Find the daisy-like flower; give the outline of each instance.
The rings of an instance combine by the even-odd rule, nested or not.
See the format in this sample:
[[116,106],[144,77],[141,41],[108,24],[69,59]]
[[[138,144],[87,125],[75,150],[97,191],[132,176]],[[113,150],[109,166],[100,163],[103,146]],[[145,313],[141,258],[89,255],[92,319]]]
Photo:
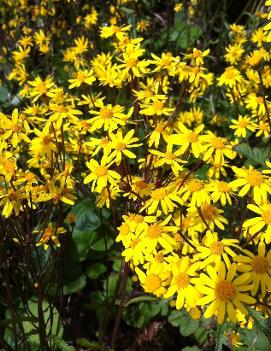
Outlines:
[[213,264],[218,267],[221,261],[222,259],[229,268],[231,264],[229,256],[233,257],[237,254],[230,248],[233,247],[238,247],[238,240],[234,239],[225,239],[219,240],[217,232],[212,232],[208,230],[205,236],[202,241],[202,245],[197,245],[197,250],[199,253],[194,254],[193,259],[194,262],[200,261],[200,268],[203,268],[210,264]]
[[216,163],[220,163],[224,161],[224,157],[226,157],[230,159],[234,159],[236,155],[236,153],[232,148],[232,144],[228,143],[226,138],[219,137],[210,131],[209,132],[208,130],[207,135],[204,135],[200,136],[200,140],[205,143],[204,147],[205,151],[203,159],[204,161],[208,161],[213,156],[215,164]]
[[151,223],[143,232],[140,237],[148,252],[152,252],[153,250],[158,248],[158,244],[159,245],[168,252],[172,252],[176,243],[172,235],[178,231],[178,227],[171,225],[167,225],[171,219],[171,214],[162,221],[156,221],[156,223]]
[[174,264],[172,264],[171,269],[173,276],[170,284],[167,291],[163,296],[164,298],[168,298],[172,296],[176,293],[177,294],[176,303],[176,309],[178,310],[182,308],[185,303],[190,307],[195,307],[200,296],[200,293],[196,289],[191,283],[191,277],[194,277],[198,275],[197,271],[198,265],[197,263],[191,263],[189,257],[187,256],[180,259]]
[[116,186],[118,181],[121,177],[120,176],[117,172],[110,170],[109,169],[109,168],[111,164],[110,163],[108,164],[106,159],[104,158],[103,158],[100,165],[96,160],[93,159],[86,163],[87,167],[91,170],[91,172],[84,180],[84,184],[88,184],[88,183],[92,182],[92,186],[91,189],[92,191],[96,191],[99,193],[109,184]]
[[142,109],[140,110],[140,114],[146,115],[149,116],[155,116],[155,115],[159,116],[163,115],[167,116],[171,114],[174,110],[174,108],[168,107],[166,105],[166,96],[162,95],[158,95],[160,96],[154,96],[151,102],[147,104],[142,104]]
[[271,188],[267,181],[268,177],[264,175],[258,170],[254,169],[251,165],[248,169],[243,168],[239,168],[233,165],[232,169],[238,178],[228,184],[234,189],[232,190],[236,190],[241,187],[238,193],[238,195],[242,197],[246,195],[252,189],[253,198],[256,204],[260,204],[266,201],[268,193],[271,194]]
[[157,150],[150,150],[150,153],[155,155],[159,157],[158,158],[154,163],[154,167],[160,167],[166,164],[170,166],[175,176],[178,177],[179,173],[179,172],[183,170],[183,167],[180,165],[185,163],[186,162],[179,158],[179,156],[183,153],[179,150],[175,151],[172,151],[173,147],[173,145],[171,144],[167,144],[166,152],[162,152]]
[[227,67],[222,75],[218,78],[217,77],[218,82],[218,86],[222,86],[224,85],[230,88],[237,87],[235,86],[240,85],[243,83],[244,79],[240,73],[240,71],[236,68],[232,66],[228,66],[230,67]]
[[173,134],[168,138],[171,143],[175,145],[181,145],[180,149],[180,154],[183,154],[189,148],[190,151],[197,159],[199,156],[203,151],[203,146],[201,141],[200,140],[199,135],[202,131],[204,129],[204,125],[202,124],[200,125],[193,131],[185,127],[183,123],[178,123],[178,130],[181,132],[177,134]]
[[48,96],[49,91],[53,88],[55,84],[53,79],[52,77],[48,77],[44,80],[43,81],[40,77],[36,77],[33,81],[28,81],[28,83],[31,87],[30,91],[29,92],[32,99],[32,102],[36,102],[40,97],[44,96]]
[[271,243],[271,204],[269,203],[264,203],[266,204],[259,205],[257,206],[253,204],[249,204],[247,207],[252,211],[258,214],[259,216],[251,218],[247,220],[243,223],[243,227],[249,229],[249,234],[253,235],[261,231],[264,231],[263,237],[264,237],[267,244]]
[[92,84],[96,79],[94,75],[93,76],[93,71],[92,69],[90,70],[81,70],[77,72],[75,78],[71,79],[69,79],[69,81],[71,84],[69,85],[69,89],[71,89],[75,87],[79,87],[84,83],[88,85],[92,85]]
[[210,203],[210,197],[204,182],[198,179],[191,179],[191,180],[186,181],[184,186],[180,188],[179,193],[182,194],[182,198],[185,204],[189,201],[189,202],[191,206],[201,206],[204,202]]
[[217,181],[211,181],[209,185],[208,183],[207,190],[212,194],[210,195],[214,203],[220,201],[220,202],[222,206],[226,206],[227,203],[232,204],[231,195],[233,195],[232,187],[226,182],[224,181],[215,180]]
[[142,212],[146,209],[149,214],[153,214],[157,212],[157,210],[161,208],[163,212],[167,215],[169,213],[173,212],[173,211],[175,207],[176,209],[177,205],[176,203],[181,204],[183,204],[183,200],[181,199],[179,195],[178,195],[173,192],[172,191],[171,187],[163,187],[152,190],[150,197],[151,198],[146,201],[146,203],[141,210]]
[[125,125],[125,122],[128,117],[125,113],[123,113],[124,109],[122,106],[118,105],[113,106],[110,104],[104,105],[102,101],[99,107],[101,108],[97,111],[91,110],[90,113],[96,115],[95,117],[91,118],[90,123],[91,121],[92,127],[91,125],[90,132],[92,132],[98,130],[99,130],[103,127],[105,131],[109,130],[111,131],[117,129],[121,124],[121,126]]
[[266,247],[264,242],[260,242],[258,245],[258,254],[256,255],[248,250],[244,250],[245,256],[235,256],[234,259],[237,263],[238,261],[237,270],[240,272],[250,272],[249,281],[252,281],[253,286],[251,294],[255,296],[260,286],[261,290],[261,297],[264,298],[267,290],[270,291],[271,289],[271,251],[270,249],[266,255]]
[[238,120],[234,119],[232,119],[232,123],[230,126],[230,128],[235,130],[234,133],[237,137],[241,137],[245,138],[247,135],[248,131],[255,131],[256,127],[255,123],[247,116],[243,116],[239,115],[238,118]]
[[128,149],[132,148],[137,147],[141,145],[136,143],[139,139],[137,137],[133,137],[135,130],[130,130],[123,138],[123,133],[121,129],[118,129],[116,133],[110,133],[110,146],[112,150],[110,154],[110,159],[114,161],[117,165],[119,165],[124,155],[128,157],[133,159],[137,156]]
[[[49,224],[43,231],[41,238],[40,238],[36,244],[36,246],[44,245],[43,246],[45,250],[47,250],[49,246],[49,241],[51,241],[58,247],[60,247],[61,246],[59,241],[58,238],[59,234],[62,234],[66,232],[66,229],[62,227],[55,227],[51,224]],[[38,231],[37,231],[35,232],[40,232]]]
[[159,275],[155,272],[151,270],[147,271],[146,274],[140,269],[136,266],[135,271],[138,276],[140,282],[143,287],[145,292],[154,294],[154,295],[158,297],[162,296],[165,292],[166,290],[165,286],[167,285],[167,281],[169,276],[169,271],[165,274],[159,274]]
[[226,218],[222,216],[223,210],[219,209],[215,206],[206,202],[205,202],[198,208],[192,207],[188,208],[188,213],[195,216],[197,220],[201,221],[203,229],[207,226],[212,230],[217,226],[219,229],[224,230],[225,228],[224,224],[228,224],[228,222]]
[[249,274],[238,276],[236,278],[236,263],[233,263],[226,272],[225,264],[222,261],[219,265],[218,270],[209,265],[207,268],[207,274],[203,273],[200,274],[200,278],[193,278],[192,281],[201,294],[205,295],[198,300],[197,304],[202,306],[210,303],[210,304],[205,311],[204,316],[206,319],[216,315],[219,324],[222,324],[227,314],[229,320],[236,324],[237,320],[237,310],[240,310],[245,316],[248,312],[244,305],[244,304],[251,304],[255,303],[255,299],[248,294],[253,285],[247,285]]

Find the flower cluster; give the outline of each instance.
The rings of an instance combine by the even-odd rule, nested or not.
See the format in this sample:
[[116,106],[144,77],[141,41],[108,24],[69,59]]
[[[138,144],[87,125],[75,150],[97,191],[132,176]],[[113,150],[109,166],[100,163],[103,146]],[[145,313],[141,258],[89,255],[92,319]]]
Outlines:
[[[177,309],[184,308],[188,311],[201,310],[206,318],[215,316],[220,324],[226,319],[244,325],[248,319],[248,306],[270,315],[270,309],[261,309],[270,303],[271,281],[271,162],[257,161],[256,152],[252,153],[255,162],[247,162],[246,155],[242,150],[256,144],[268,147],[271,129],[271,102],[267,92],[271,85],[270,62],[270,25],[263,25],[261,21],[265,14],[259,14],[256,29],[251,30],[236,24],[230,25],[229,42],[224,58],[228,66],[218,77],[207,68],[211,53],[207,48],[189,48],[180,54],[170,52],[150,53],[145,49],[144,38],[139,35],[151,25],[147,20],[137,23],[137,36],[131,24],[123,24],[121,16],[114,7],[110,6],[111,20],[106,26],[95,7],[88,6],[79,21],[82,32],[78,36],[62,27],[61,21],[55,21],[49,34],[42,28],[29,28],[25,23],[16,45],[9,54],[10,64],[6,80],[18,85],[17,100],[22,100],[22,105],[0,114],[0,204],[3,217],[10,219],[17,218],[28,211],[64,206],[68,213],[79,198],[95,192],[97,208],[108,207],[116,217],[117,229],[116,242],[122,243],[122,256],[135,272],[145,292],[174,301]],[[44,245],[45,249],[55,244],[59,247],[65,229],[61,221],[52,224],[53,211],[49,212],[49,223],[38,222],[32,233],[36,245]],[[48,76],[30,70],[34,55],[41,65],[49,65],[55,42],[63,46],[58,57],[59,63]],[[42,1],[31,9],[31,20],[35,22],[43,13],[53,19],[59,2],[53,1],[49,7]],[[92,28],[99,32],[104,51],[99,51],[86,33]],[[16,27],[23,19],[19,16],[9,23],[11,39],[15,37]],[[228,108],[223,110],[213,102],[221,98]],[[28,12],[28,0],[20,1],[23,10]],[[182,3],[175,4],[175,13],[182,12]],[[12,7],[12,1],[4,0],[8,8]],[[120,6],[127,1],[119,1]]]

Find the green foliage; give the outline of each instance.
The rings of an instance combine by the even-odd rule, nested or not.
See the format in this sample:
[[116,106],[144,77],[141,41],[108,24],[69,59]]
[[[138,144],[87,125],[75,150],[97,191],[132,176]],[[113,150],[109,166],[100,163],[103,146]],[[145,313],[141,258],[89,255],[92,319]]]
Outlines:
[[199,325],[199,320],[196,320],[192,319],[190,315],[184,310],[175,310],[177,311],[172,311],[169,315],[168,319],[169,323],[175,327],[178,327],[180,332],[183,336],[188,336],[194,333],[198,327]]
[[269,159],[270,152],[270,148],[259,148],[257,147],[251,148],[248,144],[244,143],[240,144],[235,147],[236,151],[241,155],[247,158],[248,162],[248,164],[255,165],[260,165],[265,166],[265,162]]

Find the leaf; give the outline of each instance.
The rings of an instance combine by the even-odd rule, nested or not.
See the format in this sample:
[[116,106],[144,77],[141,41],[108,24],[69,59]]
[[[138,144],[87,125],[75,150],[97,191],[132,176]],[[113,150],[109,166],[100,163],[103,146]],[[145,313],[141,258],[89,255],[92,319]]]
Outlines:
[[248,309],[249,313],[254,320],[255,324],[256,329],[257,328],[266,335],[269,339],[271,342],[271,318],[263,318],[263,316],[258,312],[254,310],[250,307],[248,307]]
[[6,87],[2,86],[0,86],[0,102],[5,102],[8,98],[8,89]]
[[265,161],[269,159],[270,149],[268,148],[258,148],[256,147],[252,149],[248,144],[244,143],[236,146],[235,149],[239,154],[247,158],[252,164],[257,165],[259,164],[265,166]]
[[100,263],[95,263],[93,264],[87,268],[86,273],[87,277],[91,279],[96,279],[102,274],[107,271],[107,267],[104,264]]
[[179,328],[180,333],[184,336],[188,336],[195,332],[199,325],[199,320],[195,320],[191,318],[191,317],[186,311],[182,310],[178,311],[172,311],[169,316],[168,319],[169,323],[174,326]]
[[84,231],[80,231],[75,229],[73,233],[72,237],[76,245],[76,248],[78,253],[78,257],[79,261],[84,261],[86,258],[91,248],[92,243],[96,241],[94,240],[97,239],[97,234],[94,232]]
[[156,297],[147,295],[143,295],[145,296],[140,296],[130,299],[126,304],[126,306],[136,303],[142,302],[157,301],[158,299]]
[[86,232],[87,231],[95,231],[101,224],[101,220],[97,210],[95,206],[95,201],[92,199],[83,199],[75,205],[73,206],[72,211],[72,212],[75,216],[75,227],[77,230]]
[[193,347],[188,346],[184,348],[182,348],[182,351],[202,351],[196,346],[191,346]]
[[64,286],[64,293],[65,295],[69,295],[74,293],[78,291],[83,289],[85,287],[86,283],[86,277],[83,273],[79,278],[72,282]]
[[218,325],[217,329],[216,338],[216,346],[215,351],[222,351],[224,335],[224,331],[226,327],[227,323],[222,323],[224,324]]

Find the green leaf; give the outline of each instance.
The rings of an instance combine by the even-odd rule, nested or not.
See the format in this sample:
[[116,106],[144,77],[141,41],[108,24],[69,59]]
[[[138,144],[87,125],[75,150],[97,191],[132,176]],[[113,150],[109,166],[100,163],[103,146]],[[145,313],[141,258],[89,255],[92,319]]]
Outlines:
[[83,289],[85,287],[86,283],[86,277],[83,273],[79,278],[72,282],[64,286],[64,293],[65,295],[69,295],[74,293],[78,291]]
[[196,346],[191,346],[193,347],[188,346],[184,348],[182,348],[182,351],[202,351]]
[[263,317],[260,313],[249,307],[248,308],[249,313],[254,320],[255,324],[256,329],[257,328],[266,335],[269,339],[271,342],[271,318],[263,318]]
[[218,324],[217,328],[216,339],[216,346],[215,351],[222,351],[224,336],[224,331],[226,327],[227,323],[224,323],[220,325]]
[[190,315],[184,310],[179,310],[181,311],[172,311],[169,316],[168,319],[169,323],[174,326],[179,328],[180,333],[184,336],[188,336],[195,332],[199,325],[199,320],[196,320],[192,319]]
[[5,102],[7,100],[8,96],[8,89],[6,87],[2,86],[0,86],[0,102]]
[[252,164],[257,165],[259,164],[265,166],[265,161],[269,160],[270,149],[268,148],[260,148],[254,147],[256,148],[251,148],[248,144],[244,143],[236,146],[235,149],[239,154],[247,158]]
[[97,241],[97,234],[94,232],[84,231],[80,231],[75,229],[73,233],[72,237],[76,245],[76,248],[78,253],[78,257],[79,261],[84,261],[86,258],[91,248],[91,246],[93,242]]
[[157,301],[159,300],[156,297],[147,295],[143,295],[145,296],[140,296],[130,299],[126,304],[126,306],[136,303],[142,302]]
[[107,271],[107,269],[105,265],[101,263],[95,263],[93,264],[87,268],[86,273],[87,277],[91,279],[96,279],[102,274]]
[[80,231],[93,231],[97,229],[101,224],[101,220],[98,212],[95,206],[95,202],[94,199],[83,199],[75,205],[73,206],[72,211],[72,212],[75,216],[75,228]]

